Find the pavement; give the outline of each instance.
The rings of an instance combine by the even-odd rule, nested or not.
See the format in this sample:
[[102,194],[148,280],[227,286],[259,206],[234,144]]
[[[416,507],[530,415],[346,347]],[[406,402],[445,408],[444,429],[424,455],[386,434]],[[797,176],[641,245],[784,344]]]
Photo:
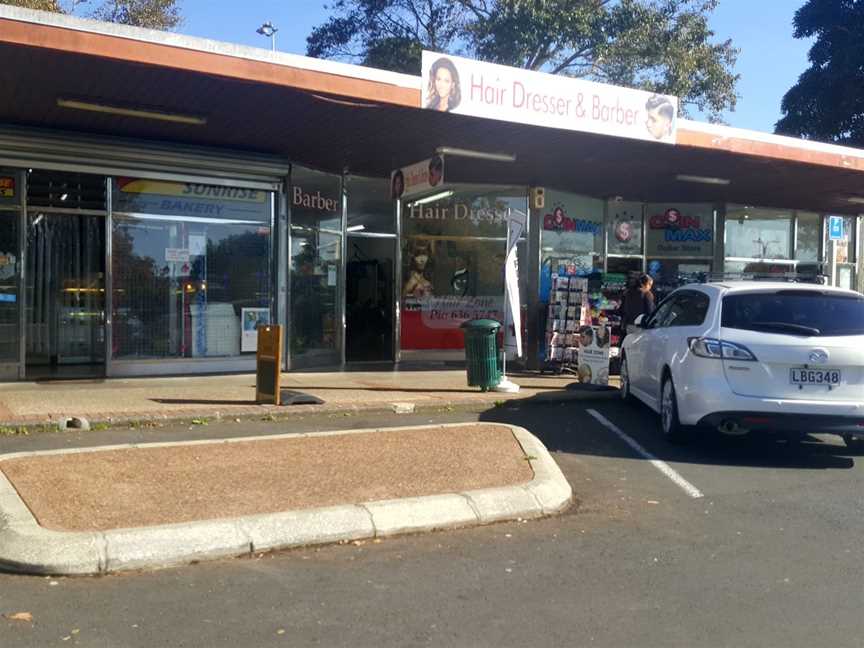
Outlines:
[[464,369],[419,370],[290,372],[282,375],[282,387],[320,398],[324,404],[283,406],[257,404],[255,400],[255,376],[251,374],[195,377],[67,380],[63,381],[0,383],[0,434],[51,429],[71,418],[85,418],[89,424],[103,427],[127,424],[156,424],[174,421],[205,421],[234,418],[282,418],[316,413],[405,411],[481,405],[490,406],[497,402],[515,399],[577,399],[586,396],[584,391],[570,391],[565,388],[576,380],[575,376],[532,373],[507,375],[522,388],[516,394],[485,392],[468,386]]
[[[276,549],[383,538],[387,536],[554,515],[569,507],[573,491],[544,445],[524,428],[498,422],[273,435],[45,450],[0,455],[0,568],[23,573],[65,575],[159,568],[213,558],[247,555]],[[524,375],[512,379],[523,387],[518,394],[483,393],[466,387],[462,371],[287,373],[285,386],[322,398],[324,404],[284,407],[255,405],[253,376],[31,383],[0,385],[0,405],[6,417],[5,432],[11,435],[79,416],[95,427],[194,420],[292,417],[300,413],[407,412],[424,407],[439,410],[462,406],[489,408],[517,399],[535,402],[606,398],[616,393],[566,389],[573,376]],[[309,484],[326,483],[334,475],[349,476],[361,471],[361,478],[331,484],[315,497],[288,498]]]

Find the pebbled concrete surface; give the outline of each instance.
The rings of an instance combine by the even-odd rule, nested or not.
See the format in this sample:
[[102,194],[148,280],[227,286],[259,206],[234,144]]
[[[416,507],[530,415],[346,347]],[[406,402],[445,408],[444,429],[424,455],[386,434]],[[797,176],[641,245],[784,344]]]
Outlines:
[[[20,499],[12,484],[4,476],[0,481],[0,504],[7,504],[0,511],[0,564],[9,570],[45,574],[84,574],[143,568],[157,568],[210,558],[247,554],[262,548],[285,548],[480,524],[492,519],[526,518],[552,514],[566,508],[572,499],[572,490],[544,446],[524,428],[508,425],[535,475],[528,483],[495,488],[493,493],[483,489],[447,494],[358,503],[365,516],[353,507],[308,510],[308,518],[295,511],[295,517],[281,513],[92,532],[59,532],[43,529]],[[350,430],[349,436],[364,434],[372,449],[383,430]],[[81,450],[48,452],[62,457]],[[324,432],[321,437],[337,438],[333,432]],[[465,423],[438,427],[465,428]],[[7,455],[6,460],[22,459],[19,455]],[[204,447],[208,442],[193,442],[195,446]],[[176,447],[189,446],[188,442],[177,442]],[[473,504],[472,495],[478,495],[478,504]],[[526,491],[532,494],[532,499],[523,498]]]

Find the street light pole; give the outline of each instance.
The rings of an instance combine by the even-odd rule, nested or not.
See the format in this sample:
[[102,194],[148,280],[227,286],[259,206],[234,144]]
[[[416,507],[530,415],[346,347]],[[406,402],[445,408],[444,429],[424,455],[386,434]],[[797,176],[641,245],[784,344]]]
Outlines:
[[276,50],[276,46],[275,35],[278,30],[269,20],[260,26],[256,31],[257,33],[265,36],[271,38],[271,50],[274,51]]

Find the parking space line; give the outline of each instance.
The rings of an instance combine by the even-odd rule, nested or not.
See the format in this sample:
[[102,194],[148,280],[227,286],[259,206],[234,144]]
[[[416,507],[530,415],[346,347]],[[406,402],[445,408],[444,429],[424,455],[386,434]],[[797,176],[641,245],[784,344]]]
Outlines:
[[645,458],[661,472],[682,489],[692,498],[700,498],[704,497],[702,492],[685,479],[665,462],[657,458],[614,424],[597,411],[589,408],[587,412],[595,419],[605,427],[613,432],[634,450]]

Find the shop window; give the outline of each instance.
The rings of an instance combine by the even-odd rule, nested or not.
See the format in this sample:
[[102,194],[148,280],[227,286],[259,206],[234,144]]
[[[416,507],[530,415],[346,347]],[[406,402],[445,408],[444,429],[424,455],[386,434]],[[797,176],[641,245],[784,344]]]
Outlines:
[[725,227],[725,257],[732,258],[762,260],[791,260],[793,217],[791,212],[787,211],[736,205],[729,205],[726,212]]
[[371,178],[351,177],[346,180],[347,204],[347,233],[377,233],[396,234],[396,203],[390,198],[389,189],[389,180]]
[[[851,289],[855,287],[856,264],[857,258],[856,250],[857,232],[857,216],[843,216],[843,238],[835,242],[836,250],[836,286]],[[831,248],[826,225],[825,230],[825,249],[830,252]]]
[[819,214],[804,212],[797,212],[797,231],[796,238],[797,242],[795,255],[795,259],[802,262],[815,263],[820,261],[819,254],[822,226],[822,219]]
[[[541,238],[542,263],[541,292],[547,293],[552,273],[583,276],[589,275],[596,270],[602,269],[603,261],[603,201],[578,195],[555,191],[546,191],[546,208],[540,221],[542,227]],[[541,299],[545,300],[541,293]]]
[[94,210],[101,211],[106,210],[106,185],[104,176],[70,172],[33,170],[28,172],[27,179],[27,201],[28,207],[46,207],[68,209]]
[[669,203],[646,204],[645,209],[645,220],[646,224],[645,239],[646,256],[661,258],[709,258],[713,256],[714,242],[714,207],[710,204]]
[[401,343],[402,349],[457,349],[463,346],[462,332],[458,325],[469,319],[488,318],[503,320],[504,270],[506,246],[507,218],[511,210],[527,211],[527,200],[523,189],[476,187],[459,187],[431,203],[420,200],[403,202],[402,211],[402,293]]
[[329,174],[296,166],[292,166],[289,199],[292,226],[327,230],[338,232],[342,232],[342,180],[340,175]]
[[700,283],[710,279],[712,268],[711,262],[705,259],[696,259],[651,258],[647,259],[647,272],[654,280],[654,291],[658,299],[663,298],[677,288],[688,283]]
[[271,228],[273,200],[272,192],[241,188],[122,178],[113,181],[112,267],[113,271],[113,356],[118,359],[233,357],[256,350],[256,325],[271,321]]
[[608,221],[607,225],[608,231],[608,255],[642,255],[643,226],[642,221],[642,204],[629,202],[609,201],[607,207]]
[[290,275],[291,297],[290,312],[291,322],[290,352],[292,368],[335,365],[341,362],[341,330],[340,305],[342,278],[342,180],[340,176],[294,166],[291,175],[291,248]]
[[19,216],[17,211],[0,211],[0,362],[17,362],[19,354],[19,341],[18,332],[19,328],[18,311],[19,303],[18,292],[19,256],[19,242],[18,238],[19,226]]
[[20,205],[22,189],[20,185],[20,175],[17,170],[0,168],[0,208],[5,207],[15,207]]

